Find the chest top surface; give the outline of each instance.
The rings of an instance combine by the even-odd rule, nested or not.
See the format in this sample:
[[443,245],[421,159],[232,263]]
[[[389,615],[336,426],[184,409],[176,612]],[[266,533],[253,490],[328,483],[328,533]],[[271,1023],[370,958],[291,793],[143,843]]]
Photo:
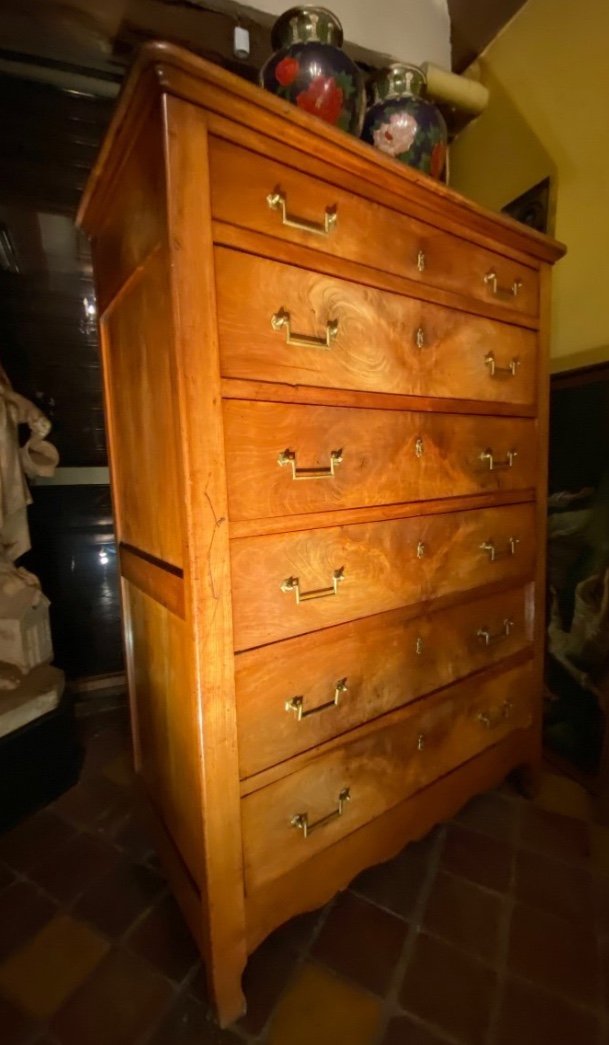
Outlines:
[[332,127],[275,96],[177,46],[159,41],[144,46],[125,82],[117,107],[79,208],[77,223],[91,236],[97,235],[104,221],[114,177],[142,119],[160,95],[174,95],[185,99],[207,112],[211,132],[229,136],[225,120],[239,126],[242,135],[264,135],[271,155],[274,146],[294,165],[302,165],[315,176],[332,179],[337,186],[348,180],[362,197],[384,203],[428,224],[460,230],[478,244],[497,243],[536,262],[554,263],[566,250],[562,244],[506,217],[492,213],[435,180],[384,155],[365,143]]

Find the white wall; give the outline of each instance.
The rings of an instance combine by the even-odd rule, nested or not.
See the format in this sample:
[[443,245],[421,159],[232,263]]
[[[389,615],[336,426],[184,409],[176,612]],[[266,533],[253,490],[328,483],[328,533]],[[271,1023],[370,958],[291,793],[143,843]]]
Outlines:
[[[327,0],[323,4],[338,16],[343,26],[345,40],[403,61],[410,61],[416,64],[429,61],[451,69],[450,28],[447,0]],[[288,0],[255,0],[249,6],[274,14],[280,14],[291,6]]]

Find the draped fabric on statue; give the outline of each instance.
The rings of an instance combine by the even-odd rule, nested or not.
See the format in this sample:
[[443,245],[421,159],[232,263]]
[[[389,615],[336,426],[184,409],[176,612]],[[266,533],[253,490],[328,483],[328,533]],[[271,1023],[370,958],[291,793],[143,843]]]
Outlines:
[[[59,461],[57,449],[45,439],[51,428],[51,424],[42,412],[32,403],[14,391],[4,371],[0,368],[0,550],[7,559],[14,561],[30,549],[30,543],[26,509],[31,500],[25,476],[52,476]],[[19,427],[20,423],[29,426],[30,434],[23,448],[19,446]]]
[[[0,368],[0,690],[15,690],[20,686],[25,675],[38,665],[50,661],[52,657],[52,647],[48,617],[48,601],[43,594],[37,577],[14,562],[31,548],[26,507],[32,502],[25,476],[52,476],[59,459],[58,451],[45,439],[51,428],[50,422],[35,405],[14,391],[4,371]],[[22,448],[19,444],[19,426],[23,424],[29,427],[29,437]]]

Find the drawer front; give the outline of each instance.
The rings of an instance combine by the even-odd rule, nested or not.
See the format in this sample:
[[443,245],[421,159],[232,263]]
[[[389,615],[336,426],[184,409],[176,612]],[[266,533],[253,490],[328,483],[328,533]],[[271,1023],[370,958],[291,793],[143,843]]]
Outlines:
[[535,677],[531,662],[489,679],[476,678],[459,684],[429,700],[421,710],[414,706],[392,717],[392,723],[357,737],[280,780],[242,799],[242,816],[246,889],[252,891],[296,866],[495,743],[514,729],[530,726],[535,695]]
[[380,615],[239,654],[236,658],[237,717],[240,773],[243,779],[336,737],[372,719],[490,665],[528,646],[532,639],[532,606],[529,589],[521,587],[415,617],[405,612]]
[[454,310],[222,248],[216,248],[217,307],[222,373],[229,377],[348,389],[527,405],[535,402],[536,334],[529,330]]
[[533,489],[536,483],[536,427],[532,420],[432,413],[293,405],[225,400],[224,412],[229,513],[232,521],[459,496],[491,491]]
[[270,536],[239,538],[231,541],[232,596],[235,649],[242,650],[349,621],[512,578],[526,580],[532,576],[535,556],[535,505],[519,505],[310,530]]
[[536,315],[538,311],[538,274],[534,269],[395,211],[219,139],[210,139],[211,192],[212,214],[215,219],[264,233],[441,289],[447,289],[484,303],[499,303],[521,313]]

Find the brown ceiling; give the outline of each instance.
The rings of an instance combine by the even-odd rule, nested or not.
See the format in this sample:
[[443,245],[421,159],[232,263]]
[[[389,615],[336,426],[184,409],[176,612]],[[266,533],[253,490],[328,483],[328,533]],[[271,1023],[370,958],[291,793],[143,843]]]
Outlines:
[[452,63],[454,72],[461,72],[476,58],[520,8],[524,6],[525,0],[447,0],[451,22]]

